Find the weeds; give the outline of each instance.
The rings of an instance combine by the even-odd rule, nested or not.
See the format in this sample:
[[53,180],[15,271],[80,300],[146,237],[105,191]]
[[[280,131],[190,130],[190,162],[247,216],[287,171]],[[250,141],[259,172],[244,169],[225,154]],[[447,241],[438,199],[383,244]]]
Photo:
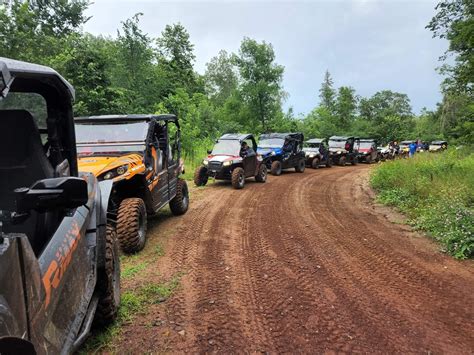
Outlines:
[[470,258],[474,256],[474,155],[471,150],[458,151],[450,150],[440,154],[419,154],[412,159],[400,160],[385,163],[376,168],[371,177],[371,183],[377,192],[379,201],[385,204],[395,206],[408,216],[410,224],[416,228],[427,232],[442,244],[445,251],[459,259]]

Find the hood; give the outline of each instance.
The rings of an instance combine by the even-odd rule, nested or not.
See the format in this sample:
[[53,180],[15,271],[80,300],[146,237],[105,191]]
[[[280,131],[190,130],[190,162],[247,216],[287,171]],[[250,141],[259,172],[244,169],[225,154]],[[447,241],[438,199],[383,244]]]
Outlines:
[[208,161],[214,161],[221,162],[221,163],[225,161],[232,160],[239,158],[241,158],[237,156],[225,155],[209,155],[207,158]]
[[93,174],[97,177],[104,173],[120,166],[127,165],[129,166],[129,172],[131,170],[130,166],[133,166],[133,168],[142,166],[144,168],[142,155],[136,154],[130,154],[123,156],[115,157],[93,156],[87,157],[83,157],[78,159],[78,165],[79,171],[84,172],[89,172]]
[[359,148],[359,149],[358,151],[362,153],[369,153],[371,150],[371,148]]
[[430,145],[429,148],[430,151],[434,151],[441,150],[442,148],[442,146],[438,145]]
[[303,151],[308,152],[319,152],[319,148],[316,148],[306,147],[302,149]]
[[278,155],[282,154],[283,151],[282,148],[270,148],[258,147],[256,152],[264,156],[274,153],[274,155]]
[[337,153],[338,152],[347,153],[347,151],[343,148],[330,147],[329,150],[331,152]]

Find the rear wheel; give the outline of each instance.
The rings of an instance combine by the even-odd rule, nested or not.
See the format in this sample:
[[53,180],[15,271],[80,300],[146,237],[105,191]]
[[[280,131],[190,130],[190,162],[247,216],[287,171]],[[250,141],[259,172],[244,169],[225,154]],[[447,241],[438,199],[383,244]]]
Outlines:
[[100,294],[94,321],[96,325],[101,326],[107,325],[114,321],[117,315],[120,302],[120,270],[119,245],[115,229],[108,224],[106,228],[105,265],[104,270],[99,273],[98,281],[99,293]]
[[338,165],[343,166],[347,165],[346,164],[346,158],[345,156],[341,156],[338,161]]
[[330,158],[329,156],[326,162],[326,167],[328,168],[332,167],[333,163],[331,156]]
[[232,184],[232,186],[236,189],[241,189],[244,187],[245,181],[245,177],[243,168],[239,167],[236,167],[232,172],[231,180]]
[[305,163],[304,159],[300,159],[302,160],[299,160],[297,166],[295,167],[295,171],[299,173],[303,173],[305,169]]
[[320,162],[319,158],[315,157],[312,162],[311,165],[313,169],[315,169],[319,168]]
[[189,204],[189,194],[188,187],[186,181],[182,179],[177,179],[177,187],[176,196],[171,200],[169,204],[171,211],[174,215],[183,215],[188,210]]
[[273,161],[271,165],[271,174],[277,176],[281,175],[282,171],[282,165],[280,161]]
[[262,162],[259,167],[258,172],[259,173],[255,176],[255,180],[258,182],[265,182],[267,178],[267,170],[265,164]]
[[207,168],[203,166],[199,166],[195,171],[194,176],[194,182],[196,186],[204,186],[207,184],[208,180]]
[[147,219],[147,214],[145,204],[143,200],[139,198],[129,198],[123,200],[119,208],[117,222],[117,233],[121,248],[124,253],[135,253],[143,249],[146,241]]

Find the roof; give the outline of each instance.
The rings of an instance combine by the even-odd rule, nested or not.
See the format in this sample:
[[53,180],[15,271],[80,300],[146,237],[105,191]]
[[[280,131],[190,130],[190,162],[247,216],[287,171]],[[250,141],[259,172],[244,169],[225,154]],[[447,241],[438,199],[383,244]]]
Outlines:
[[401,141],[400,144],[410,144],[416,142],[413,140],[408,140],[404,141]]
[[354,137],[342,136],[332,136],[328,139],[333,140],[339,141],[344,141],[351,138],[355,138]]
[[177,116],[172,114],[163,114],[159,115],[147,114],[130,114],[128,115],[105,115],[91,116],[79,117],[75,118],[75,123],[120,123],[120,121],[126,122],[135,121],[145,121],[147,122],[155,120],[156,121],[172,121],[177,122]]
[[218,139],[221,140],[235,140],[242,141],[249,138],[253,138],[253,135],[251,134],[245,134],[231,133],[227,133],[229,134],[225,134]]
[[432,141],[431,144],[434,145],[438,145],[447,144],[447,141],[441,140],[437,140],[439,141]]
[[375,142],[375,139],[360,139],[360,142]]
[[270,139],[274,138],[281,139],[291,138],[296,139],[303,140],[303,134],[298,132],[291,132],[287,133],[273,133],[261,134],[259,138],[259,140],[266,139]]
[[75,96],[75,91],[72,85],[53,69],[49,67],[37,64],[30,63],[11,59],[3,57],[0,57],[0,71],[5,75],[5,73],[9,74],[12,78],[19,77],[32,78],[39,76],[49,76],[57,78],[65,87],[68,91],[73,100]]
[[323,142],[324,140],[325,139],[317,138],[312,138],[314,139],[310,139],[305,142],[311,144],[313,144],[314,142],[314,144]]

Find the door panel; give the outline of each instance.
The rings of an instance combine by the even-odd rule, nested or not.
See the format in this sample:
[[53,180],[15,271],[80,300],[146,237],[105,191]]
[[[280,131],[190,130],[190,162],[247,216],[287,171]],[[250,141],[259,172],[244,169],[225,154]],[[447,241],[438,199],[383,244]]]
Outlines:
[[256,170],[257,159],[256,155],[250,157],[246,157],[243,159],[243,163],[245,172],[245,176],[248,177],[255,176]]
[[169,190],[169,194],[170,200],[175,197],[176,193],[178,174],[177,175],[178,169],[178,163],[176,162],[172,162],[172,165],[169,166],[168,171]]

